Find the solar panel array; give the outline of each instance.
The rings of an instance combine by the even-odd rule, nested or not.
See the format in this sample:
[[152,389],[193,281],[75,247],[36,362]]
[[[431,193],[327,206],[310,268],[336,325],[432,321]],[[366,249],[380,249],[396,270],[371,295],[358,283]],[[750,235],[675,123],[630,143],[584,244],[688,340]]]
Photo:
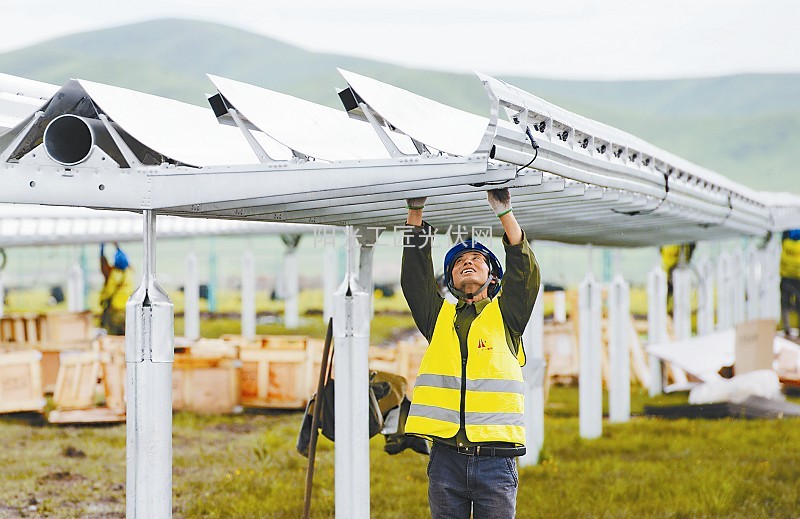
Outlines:
[[[0,201],[129,210],[154,209],[160,214],[212,218],[393,228],[404,225],[406,197],[429,196],[424,218],[441,231],[460,226],[473,232],[500,232],[499,224],[485,201],[487,188],[510,187],[515,214],[529,238],[606,246],[640,246],[757,235],[800,226],[800,197],[755,191],[610,126],[571,113],[502,81],[479,74],[486,90],[488,118],[475,115],[365,76],[341,70],[346,87],[340,94],[345,110],[337,110],[231,79],[209,76],[217,90],[208,109],[144,93],[83,80],[71,80],[60,88],[33,83],[15,106],[14,126],[0,136],[0,173],[5,177]],[[0,77],[0,88],[24,87],[26,80]]]

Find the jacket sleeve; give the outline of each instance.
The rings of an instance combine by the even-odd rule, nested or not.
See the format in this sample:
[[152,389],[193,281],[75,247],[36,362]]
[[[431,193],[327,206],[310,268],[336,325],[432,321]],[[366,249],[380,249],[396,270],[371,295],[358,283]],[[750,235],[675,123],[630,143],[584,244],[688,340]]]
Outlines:
[[524,233],[520,244],[510,245],[507,236],[502,237],[506,255],[506,268],[501,284],[502,289],[498,301],[505,323],[511,333],[520,336],[524,331],[530,318],[539,290],[541,278],[538,263]]
[[439,294],[432,263],[431,250],[431,242],[433,238],[433,228],[424,222],[422,227],[412,227],[404,234],[401,273],[401,287],[406,300],[418,329],[429,342],[431,339],[438,315],[443,303],[443,299]]

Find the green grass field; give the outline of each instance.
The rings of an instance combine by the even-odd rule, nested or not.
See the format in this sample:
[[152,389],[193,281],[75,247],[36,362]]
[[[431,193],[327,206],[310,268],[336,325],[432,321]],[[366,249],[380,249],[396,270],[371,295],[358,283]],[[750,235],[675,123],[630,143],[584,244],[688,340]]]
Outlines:
[[[546,441],[541,465],[520,469],[518,517],[796,517],[800,508],[800,448],[800,420],[665,420],[636,416],[627,424],[605,424],[603,438],[587,441],[578,437],[577,388],[554,387],[546,409]],[[297,411],[221,416],[203,416],[178,412],[173,421],[174,466],[173,471],[174,517],[300,517],[307,460],[294,450],[301,414]],[[5,448],[0,451],[0,517],[123,517],[125,496],[125,426],[97,427],[54,427],[19,415],[0,418],[0,432]],[[384,441],[380,435],[371,440],[371,516],[384,518],[427,517],[426,480],[427,457],[407,451],[391,457],[382,451]],[[334,445],[322,437],[318,449],[312,517],[334,517]],[[635,414],[649,401],[641,391],[634,391],[631,405]],[[658,403],[683,402],[686,396],[674,395],[659,398]]]
[[[578,392],[576,387],[553,387],[546,408],[546,438],[540,465],[521,469],[517,517],[797,517],[800,506],[800,420],[664,420],[641,416],[644,404],[686,403],[686,394],[667,395],[651,401],[639,388],[632,392],[633,419],[627,424],[605,424],[603,438],[588,441],[578,438]],[[173,424],[173,500],[175,517],[257,518],[262,517],[299,517],[302,513],[306,460],[294,448],[302,417],[299,411],[216,416],[175,413]],[[93,518],[124,517],[125,489],[125,426],[52,427],[37,415],[0,415],[0,517],[42,517]],[[408,451],[392,457],[384,453],[382,436],[371,439],[371,516],[385,518],[428,517],[426,469],[427,457]],[[334,517],[334,448],[331,442],[321,437],[318,453],[312,517]],[[370,343],[379,344],[407,331],[413,324],[401,296],[377,300]],[[318,312],[320,297],[307,293],[301,300],[302,326],[292,332],[322,337],[326,328]],[[223,333],[238,333],[239,320],[233,319],[202,320],[202,336],[215,337]],[[257,333],[289,333],[277,322],[258,325]],[[235,307],[234,295],[222,299],[222,308]],[[176,333],[182,333],[182,319],[177,318]],[[177,311],[182,307],[180,297],[174,297]]]

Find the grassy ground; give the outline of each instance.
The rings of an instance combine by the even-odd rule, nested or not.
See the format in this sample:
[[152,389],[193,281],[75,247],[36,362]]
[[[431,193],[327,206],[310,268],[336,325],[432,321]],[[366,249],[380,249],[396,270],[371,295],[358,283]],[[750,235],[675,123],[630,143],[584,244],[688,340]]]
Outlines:
[[[541,465],[520,469],[518,517],[797,517],[800,509],[800,449],[800,420],[771,421],[717,420],[665,420],[636,416],[627,424],[605,424],[603,437],[589,442],[578,437],[578,388],[554,387],[546,408],[546,439]],[[298,411],[224,416],[204,416],[177,412],[173,422],[173,500],[175,517],[300,517],[307,460],[293,450],[302,416]],[[125,487],[125,426],[95,427],[58,427],[48,425],[35,415],[0,416],[0,517],[124,517]],[[408,451],[392,457],[384,453],[382,436],[371,439],[371,513],[372,517],[403,518],[427,517],[426,472],[427,457]],[[319,446],[314,490],[313,517],[334,517],[334,445],[322,437]],[[371,343],[379,344],[413,326],[401,295],[377,300]],[[309,293],[301,299],[302,327],[291,332],[322,337],[325,325],[318,313],[322,296]],[[215,337],[223,333],[239,333],[239,319],[202,320],[202,336]],[[685,395],[669,395],[651,402],[640,390],[632,393],[632,411],[640,416],[644,404],[685,403]],[[288,333],[278,322],[259,324],[257,333]],[[281,302],[261,301],[258,309],[280,314]],[[238,304],[233,293],[221,299],[221,312]],[[179,294],[173,296],[178,312],[182,304]],[[182,333],[182,319],[177,318],[176,333]]]
[[[546,420],[546,442],[541,465],[520,469],[518,517],[796,517],[800,506],[800,449],[800,420],[663,420],[637,416],[628,424],[605,424],[603,438],[589,441],[578,438],[577,389],[557,387],[551,391]],[[272,413],[231,416],[204,416],[176,413],[173,425],[174,463],[173,475],[174,517],[300,517],[307,460],[293,450],[301,417],[299,412]],[[5,448],[0,450],[0,517],[124,517],[125,427],[56,427],[33,422],[26,416],[0,417],[0,432]],[[373,517],[402,518],[427,517],[426,471],[427,457],[408,451],[392,457],[382,452],[383,440],[379,435],[371,440],[371,509]],[[315,518],[334,516],[334,445],[323,437],[319,444],[312,513]],[[632,409],[637,413],[648,400],[640,391],[633,393]],[[683,402],[686,396],[661,397],[659,403]]]

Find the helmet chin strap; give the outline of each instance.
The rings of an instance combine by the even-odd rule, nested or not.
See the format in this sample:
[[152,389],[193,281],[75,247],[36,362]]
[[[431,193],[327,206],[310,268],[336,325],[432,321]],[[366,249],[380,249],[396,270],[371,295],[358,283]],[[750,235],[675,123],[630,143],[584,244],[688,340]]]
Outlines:
[[494,278],[496,277],[489,275],[483,285],[476,291],[472,293],[466,293],[454,288],[450,290],[458,299],[463,300],[472,299],[479,294],[489,286]]

